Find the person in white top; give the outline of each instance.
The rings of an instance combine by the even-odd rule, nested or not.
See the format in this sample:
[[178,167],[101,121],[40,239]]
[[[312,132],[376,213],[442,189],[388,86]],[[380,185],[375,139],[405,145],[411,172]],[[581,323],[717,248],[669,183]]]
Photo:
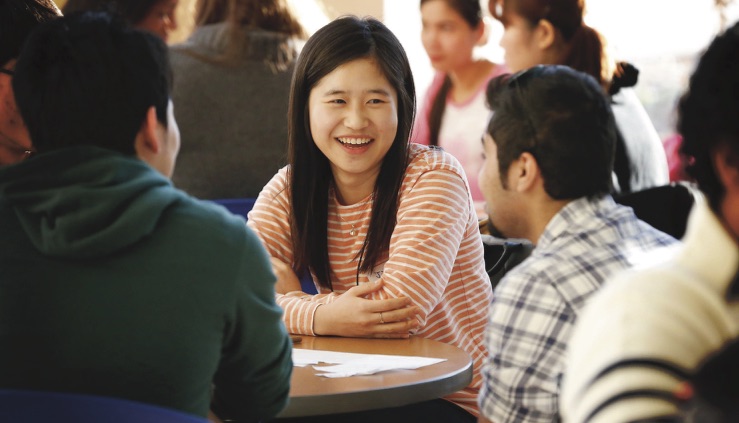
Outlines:
[[624,62],[617,63],[607,55],[602,35],[584,22],[585,0],[489,0],[490,13],[504,25],[504,33],[499,44],[505,51],[505,62],[513,73],[541,64],[555,64],[566,65],[594,77],[610,97],[611,105],[617,124],[617,137],[616,152],[613,169],[614,177],[614,194],[623,194],[669,183],[669,178],[666,155],[657,132],[638,99],[630,88],[636,84],[639,71],[633,66]]
[[739,63],[739,22],[716,38],[702,56],[686,93],[680,101],[678,130],[683,137],[681,152],[694,158],[687,170],[705,196],[705,200],[695,204],[683,243],[663,261],[625,272],[607,281],[603,290],[594,296],[578,321],[569,346],[561,400],[563,422],[686,421],[682,411],[692,389],[687,389],[696,371],[709,356],[739,336],[739,196]]

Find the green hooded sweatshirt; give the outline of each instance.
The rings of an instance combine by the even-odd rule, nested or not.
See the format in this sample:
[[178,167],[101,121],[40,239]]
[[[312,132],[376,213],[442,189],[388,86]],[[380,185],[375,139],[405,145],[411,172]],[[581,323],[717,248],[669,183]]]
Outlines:
[[0,388],[76,392],[124,398],[155,404],[205,416],[212,400],[230,417],[246,421],[273,417],[286,405],[292,368],[291,344],[281,320],[282,311],[274,301],[274,278],[266,251],[241,218],[231,215],[221,207],[192,198],[174,188],[166,178],[137,158],[94,147],[71,147],[40,155],[0,170]]

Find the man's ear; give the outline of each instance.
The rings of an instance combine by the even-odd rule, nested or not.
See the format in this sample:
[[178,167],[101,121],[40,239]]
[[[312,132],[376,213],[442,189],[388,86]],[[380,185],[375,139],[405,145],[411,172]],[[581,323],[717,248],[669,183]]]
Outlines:
[[539,49],[544,50],[548,49],[553,46],[556,39],[557,34],[557,30],[549,20],[545,19],[541,19],[537,25],[534,31],[535,40],[536,44]]
[[539,169],[537,161],[532,154],[528,152],[524,152],[511,166],[513,173],[509,173],[509,186],[519,192],[529,191],[539,179]]
[[733,151],[731,147],[725,143],[721,143],[715,147],[714,151],[711,153],[714,170],[718,178],[724,187],[727,193],[739,193],[739,154]]
[[145,157],[152,154],[158,154],[162,146],[161,145],[162,142],[157,135],[158,121],[155,107],[151,106],[147,111],[145,117],[137,134],[135,142],[135,148],[139,157]]

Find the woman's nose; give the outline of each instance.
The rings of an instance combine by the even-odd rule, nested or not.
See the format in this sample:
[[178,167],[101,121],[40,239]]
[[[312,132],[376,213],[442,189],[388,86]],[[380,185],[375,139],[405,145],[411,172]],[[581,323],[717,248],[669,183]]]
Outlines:
[[348,108],[344,121],[345,127],[353,129],[360,129],[366,127],[368,123],[368,120],[362,107],[358,106]]

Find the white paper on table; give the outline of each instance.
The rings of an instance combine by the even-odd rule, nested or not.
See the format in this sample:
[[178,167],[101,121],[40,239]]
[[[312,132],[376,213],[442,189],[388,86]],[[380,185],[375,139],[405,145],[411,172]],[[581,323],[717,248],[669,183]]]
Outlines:
[[[314,369],[323,372],[317,375],[332,378],[360,375],[367,375],[390,370],[406,370],[415,369],[445,361],[446,359],[422,357],[389,355],[348,353],[319,350],[296,349],[295,348],[292,357],[294,366],[302,367],[313,364]],[[319,363],[326,363],[332,365],[324,366],[315,366]]]

